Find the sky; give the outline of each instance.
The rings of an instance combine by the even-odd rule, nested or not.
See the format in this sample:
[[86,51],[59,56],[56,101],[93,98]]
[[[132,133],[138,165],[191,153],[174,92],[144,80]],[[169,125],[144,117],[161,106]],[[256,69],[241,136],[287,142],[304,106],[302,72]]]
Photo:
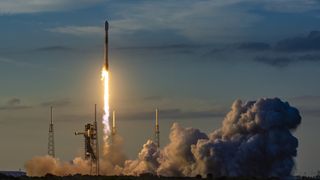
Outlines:
[[299,140],[298,156],[296,160],[296,174],[314,175],[320,168],[320,146],[318,128],[320,124],[318,117],[320,113],[320,85],[318,81],[320,74],[320,1],[314,0],[170,0],[155,1],[139,0],[134,1],[120,0],[0,0],[0,139],[1,143],[0,169],[5,170],[23,169],[25,161],[37,155],[45,155],[47,151],[48,127],[50,106],[54,105],[54,113],[56,148],[56,156],[68,162],[78,155],[82,155],[83,141],[81,137],[74,136],[74,131],[83,129],[86,122],[93,120],[93,104],[98,104],[99,110],[98,114],[102,118],[103,90],[100,74],[103,63],[104,21],[109,20],[110,108],[117,111],[117,129],[125,141],[125,151],[130,158],[134,158],[148,138],[153,138],[154,118],[153,110],[160,108],[161,145],[168,143],[168,133],[173,122],[177,122],[185,127],[194,127],[208,133],[220,127],[225,114],[229,111],[232,102],[238,99],[246,101],[267,97],[278,97],[299,109],[302,117],[302,123],[295,133]]

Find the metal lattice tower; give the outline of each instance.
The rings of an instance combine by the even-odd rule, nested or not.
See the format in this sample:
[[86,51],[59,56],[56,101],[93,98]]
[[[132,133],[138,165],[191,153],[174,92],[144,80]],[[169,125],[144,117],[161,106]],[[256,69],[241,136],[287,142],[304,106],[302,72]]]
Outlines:
[[93,124],[89,123],[85,125],[85,131],[83,132],[75,132],[75,135],[83,135],[85,139],[85,153],[84,155],[86,160],[89,160],[90,162],[91,167],[90,171],[90,175],[99,175],[99,154],[98,135],[98,128],[96,118],[96,106],[95,104],[94,122]]
[[49,127],[48,140],[48,155],[54,157],[55,157],[55,152],[54,137],[54,133],[53,118],[53,109],[51,105],[50,110],[50,123]]
[[112,111],[112,117],[111,132],[109,140],[108,138],[108,143],[112,145],[114,141],[116,134],[116,112],[114,111]]
[[158,113],[158,109],[156,109],[156,118],[155,133],[155,142],[158,148],[160,147],[160,132],[159,128]]

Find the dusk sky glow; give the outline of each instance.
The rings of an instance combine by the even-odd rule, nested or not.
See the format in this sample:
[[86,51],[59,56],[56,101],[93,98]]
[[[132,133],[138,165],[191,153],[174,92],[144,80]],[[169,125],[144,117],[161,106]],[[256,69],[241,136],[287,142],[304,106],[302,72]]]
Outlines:
[[296,159],[296,174],[304,174],[315,175],[320,168],[320,144],[318,131],[320,111],[320,85],[317,80],[320,75],[320,1],[314,0],[165,0],[158,1],[136,0],[106,0],[0,0],[0,7],[0,112],[1,170],[16,170],[24,167],[24,162],[34,156],[46,154],[50,104],[54,106],[54,118],[56,134],[56,156],[66,161],[82,153],[83,139],[73,135],[74,131],[83,129],[84,123],[93,120],[94,103],[98,105],[98,115],[102,120],[103,106],[103,84],[100,77],[103,64],[104,22],[109,20],[109,48],[110,110],[117,110],[117,132],[123,136],[125,143],[125,151],[130,158],[134,158],[146,140],[153,137],[154,119],[154,110],[159,107],[161,144],[167,144],[169,131],[173,122],[178,122],[181,126],[198,128],[205,132],[209,132],[221,126],[222,121],[235,100],[240,99],[245,102],[263,97],[278,97],[299,109],[302,117],[301,125],[294,134],[299,140],[298,155]]

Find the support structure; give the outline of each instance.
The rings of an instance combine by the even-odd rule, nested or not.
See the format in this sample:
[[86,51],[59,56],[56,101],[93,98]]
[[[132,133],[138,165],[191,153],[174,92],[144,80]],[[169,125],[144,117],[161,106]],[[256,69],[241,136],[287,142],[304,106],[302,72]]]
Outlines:
[[48,141],[48,155],[54,157],[55,157],[55,152],[54,137],[54,132],[53,117],[53,108],[51,105],[50,110],[50,122],[49,126]]
[[116,112],[114,109],[112,112],[112,118],[111,131],[109,140],[109,144],[112,145],[115,140],[116,132]]
[[156,117],[155,132],[155,142],[158,148],[160,148],[160,132],[159,127],[158,114],[159,112],[157,108],[156,110],[156,114],[154,115],[156,115],[155,119]]
[[95,138],[94,145],[93,145],[95,149],[96,157],[96,161],[95,166],[97,167],[93,167],[90,169],[95,169],[95,174],[98,175],[100,174],[100,169],[99,164],[100,166],[99,161],[100,163],[99,157],[100,153],[99,155],[99,145],[98,132],[97,117],[97,106],[95,103],[94,112],[94,125],[96,133]]
[[84,132],[75,132],[75,135],[83,135],[84,137],[85,143],[84,141],[85,147],[85,152],[84,156],[86,160],[90,161],[91,168],[90,171],[90,175],[99,175],[99,154],[98,135],[98,128],[96,118],[96,106],[95,104],[94,117],[94,124],[88,123],[87,124],[86,123]]
[[113,111],[113,115],[112,124],[112,136],[115,136],[116,132],[116,111]]

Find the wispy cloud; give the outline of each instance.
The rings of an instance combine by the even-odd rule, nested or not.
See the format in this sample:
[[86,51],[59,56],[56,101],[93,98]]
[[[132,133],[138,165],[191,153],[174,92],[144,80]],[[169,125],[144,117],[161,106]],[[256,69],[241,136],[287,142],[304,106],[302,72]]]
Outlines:
[[77,36],[92,35],[103,34],[104,32],[104,28],[99,26],[64,26],[62,27],[56,27],[49,29],[47,29],[48,31],[56,33],[68,34]]
[[276,44],[275,49],[276,50],[280,51],[293,52],[313,51],[320,50],[320,31],[311,31],[307,36],[303,36],[288,38],[280,41]]
[[[205,118],[222,117],[226,115],[227,110],[226,109],[198,110],[193,110],[195,111],[189,110],[184,110],[177,108],[174,108],[170,109],[160,109],[159,114],[163,119],[198,119]],[[118,117],[125,120],[144,120],[153,119],[154,117],[154,113],[153,111],[149,111],[147,112],[127,113],[123,113],[119,112]]]
[[63,107],[67,106],[71,104],[71,101],[68,99],[61,99],[59,100],[55,100],[43,102],[40,104],[42,107],[47,107],[51,106],[56,107]]
[[117,47],[114,49],[125,50],[140,50],[138,49],[147,50],[164,50],[181,49],[196,49],[198,48],[207,47],[211,45],[206,45],[188,44],[162,44],[164,45],[150,46],[129,46]]
[[[239,59],[242,57],[251,61],[260,63],[274,67],[279,68],[284,68],[288,67],[293,64],[304,63],[320,62],[320,55],[318,51],[320,48],[320,31],[311,31],[309,34],[302,36],[291,37],[283,39],[271,44],[264,42],[243,42],[224,45],[221,45],[219,49],[216,48],[211,51],[207,52],[204,56],[210,58],[220,54],[224,55],[224,60],[233,59]],[[230,54],[234,55],[230,58]],[[236,56],[238,58],[233,58]]]
[[283,68],[287,67],[292,64],[299,63],[319,62],[320,62],[320,55],[308,54],[306,55],[300,55],[302,56],[296,55],[288,55],[272,56],[270,57],[266,56],[256,57],[254,60],[254,61],[265,64],[275,67],[279,68]]
[[80,9],[86,7],[91,6],[100,2],[103,2],[103,0],[1,0],[0,3],[0,14],[4,15],[5,14],[11,14],[32,13],[47,12],[60,11],[64,11],[72,9]]
[[271,45],[267,43],[263,42],[243,42],[241,43],[240,43],[236,45],[238,50],[253,51],[264,51],[269,50],[271,49]]
[[53,68],[49,67],[44,67],[38,64],[33,63],[26,61],[17,60],[8,58],[4,58],[0,57],[0,64],[2,63],[11,65],[21,68],[30,68],[49,70],[54,70]]
[[262,1],[257,2],[262,4],[266,10],[272,11],[274,12],[293,13],[301,13],[310,11],[319,10],[320,8],[320,2],[317,0],[262,0]]
[[5,58],[0,57],[0,63],[10,64],[15,66],[24,67],[35,67],[33,64],[25,62],[17,61],[13,59]]
[[286,67],[292,63],[295,62],[295,59],[290,58],[286,57],[256,57],[254,60],[257,62],[269,65],[275,67],[283,68]]
[[159,96],[146,96],[148,97],[144,97],[143,100],[148,101],[158,101],[163,100],[163,97]]
[[69,47],[60,45],[57,45],[53,46],[46,46],[34,49],[34,51],[41,52],[53,52],[64,51],[62,52],[72,51],[73,49]]
[[57,115],[57,118],[56,116],[55,121],[66,122],[78,122],[78,123],[82,122],[84,123],[88,121],[88,119],[92,119],[92,115],[90,114],[60,114],[62,115]]
[[32,106],[23,105],[21,102],[21,99],[17,98],[11,98],[13,99],[9,99],[4,105],[0,106],[0,110],[19,110],[32,108]]
[[[247,10],[242,8],[228,8],[242,2],[241,0],[219,1],[198,1],[192,0],[182,4],[180,1],[163,0],[165,1],[139,1],[139,5],[128,4],[127,6],[123,6],[123,10],[118,11],[116,14],[118,18],[110,21],[110,23],[116,38],[126,37],[127,34],[131,34],[139,32],[171,31],[179,36],[184,37],[191,41],[212,42],[212,40],[221,42],[232,41],[237,38],[240,38],[245,29],[254,23],[259,21],[259,17],[252,13],[247,12]],[[224,21],[221,21],[221,17],[223,17]],[[242,21],[237,20],[241,18]],[[132,14],[129,17],[128,14]]]

